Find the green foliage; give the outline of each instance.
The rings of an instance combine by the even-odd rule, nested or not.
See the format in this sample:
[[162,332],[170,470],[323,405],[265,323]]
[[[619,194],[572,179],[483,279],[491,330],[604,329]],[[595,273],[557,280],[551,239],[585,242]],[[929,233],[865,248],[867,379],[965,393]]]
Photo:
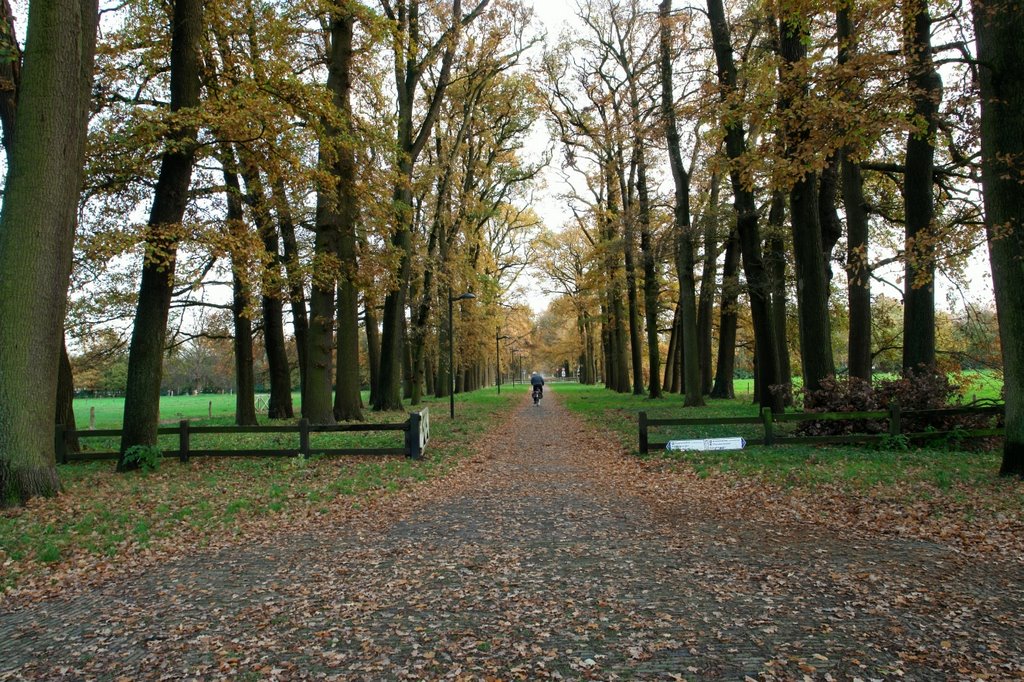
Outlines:
[[124,461],[128,464],[130,468],[137,467],[145,472],[149,472],[156,471],[159,467],[162,456],[162,452],[158,446],[152,445],[143,445],[141,444],[129,447],[124,456]]

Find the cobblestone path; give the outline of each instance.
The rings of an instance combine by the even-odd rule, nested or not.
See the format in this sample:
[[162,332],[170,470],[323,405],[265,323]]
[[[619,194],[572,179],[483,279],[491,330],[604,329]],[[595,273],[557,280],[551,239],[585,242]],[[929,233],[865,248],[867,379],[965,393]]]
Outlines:
[[422,494],[381,501],[393,522],[368,521],[282,534],[229,549],[196,553],[115,584],[0,611],[0,679],[201,680],[585,679],[736,680],[867,680],[1024,679],[1024,574],[1019,563],[963,557],[941,545],[886,538],[838,537],[809,525],[730,517],[675,499],[645,495],[647,470],[628,459],[559,405],[556,388],[535,408],[524,395],[521,407],[452,478],[423,485]]

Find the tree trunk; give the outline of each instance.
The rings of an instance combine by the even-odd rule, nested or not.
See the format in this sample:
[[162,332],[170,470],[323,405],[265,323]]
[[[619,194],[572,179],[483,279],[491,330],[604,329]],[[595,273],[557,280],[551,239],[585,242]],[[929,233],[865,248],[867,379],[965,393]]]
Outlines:
[[233,297],[232,304],[232,316],[234,332],[233,342],[236,389],[235,424],[241,426],[257,426],[255,399],[252,324],[250,314],[251,288],[247,280],[248,254],[245,247],[246,235],[241,189],[235,167],[234,155],[230,147],[226,145],[221,155],[221,160],[225,182],[227,211],[226,229],[231,238],[230,256],[231,260]]
[[[831,340],[831,328],[828,301],[829,286],[825,268],[826,254],[823,244],[818,197],[818,175],[806,167],[805,172],[790,188],[790,200],[794,263],[796,279],[803,385],[806,390],[817,390],[825,378],[835,374]],[[810,38],[809,27],[803,16],[795,17],[786,15],[781,22],[781,53],[786,65],[782,80],[782,87],[794,95],[783,97],[782,110],[799,110],[800,103],[809,96],[809,87],[804,77],[793,75],[805,59]],[[809,136],[808,123],[797,125],[789,124],[785,129],[787,156],[795,162],[805,154]],[[789,383],[790,377],[783,374],[776,383]],[[765,392],[772,392],[773,383],[769,382],[762,386]],[[784,338],[778,338],[779,348],[785,345]],[[762,360],[767,361],[767,355],[762,353]]]
[[717,172],[712,174],[708,202],[702,218],[704,225],[703,235],[704,241],[704,256],[697,312],[698,348],[702,394],[709,395],[713,388],[713,378],[712,365],[713,361],[712,332],[717,269],[717,263],[720,252],[717,235],[718,219],[717,221],[720,187],[720,176]]
[[734,398],[734,376],[737,328],[738,319],[736,310],[740,287],[738,279],[740,252],[739,241],[734,229],[727,240],[723,268],[723,280],[719,306],[720,315],[719,330],[719,340],[714,387],[711,392],[711,398],[730,399]]
[[[772,324],[769,282],[762,258],[757,209],[753,192],[744,185],[737,165],[746,152],[745,133],[741,119],[734,112],[726,116],[725,142],[727,154],[731,162],[730,175],[737,215],[737,231],[748,290],[756,345],[761,353],[760,376],[765,385],[776,385],[780,378],[777,357],[777,343]],[[707,0],[709,15],[722,99],[726,103],[737,90],[737,76],[732,54],[730,31],[725,16],[722,0]],[[765,391],[760,404],[780,413],[783,408],[782,400],[769,391]]]
[[[769,253],[767,257],[767,264],[772,283],[772,306],[773,324],[778,342],[780,378],[792,377],[792,373],[788,343],[788,306],[786,265],[788,254],[783,236],[785,224],[785,197],[782,192],[777,191],[773,193],[768,219],[771,235],[768,240]],[[784,402],[787,406],[792,404],[791,381],[785,380],[786,389],[782,389]]]
[[819,181],[818,202],[824,268],[827,283],[831,281],[833,275],[832,268],[832,260],[835,247],[842,235],[842,223],[839,217],[836,200],[839,187],[840,154],[833,154],[826,166],[822,171]]
[[934,211],[934,146],[943,84],[932,60],[931,23],[927,0],[910,0],[904,4],[913,8],[912,12],[905,8],[905,49],[914,107],[912,120],[924,122],[924,130],[911,131],[907,141],[903,192],[905,203],[906,257],[904,292],[904,340],[902,365],[905,370],[915,370],[921,367],[935,368],[934,236],[931,230]]
[[414,3],[411,13],[400,11],[397,17],[395,60],[395,82],[398,102],[397,135],[398,161],[396,170],[398,179],[393,189],[394,223],[391,245],[401,255],[395,284],[386,296],[384,304],[379,383],[373,406],[374,410],[402,410],[401,390],[402,368],[404,363],[403,322],[411,273],[413,212],[412,188],[415,163],[430,135],[448,84],[461,28],[485,9],[490,0],[482,0],[470,14],[463,18],[460,0],[453,0],[450,30],[434,47],[439,51],[443,45],[444,51],[434,90],[428,99],[427,111],[418,129],[414,127],[413,114],[425,65],[414,56],[421,50],[432,51],[430,46],[421,44],[418,17],[418,3]]
[[677,303],[674,310],[667,351],[664,373],[663,384],[666,391],[673,392],[674,388],[672,382],[675,371],[676,357],[677,353],[676,351],[679,340],[678,328],[680,307]]
[[250,207],[255,227],[261,238],[267,256],[262,277],[262,307],[264,344],[268,365],[270,388],[268,415],[269,419],[285,419],[294,417],[291,390],[291,371],[288,360],[284,332],[281,275],[282,260],[279,250],[277,230],[270,218],[267,202],[259,169],[250,153],[240,147],[239,154],[242,165],[242,174],[245,185],[247,202]]
[[364,322],[367,341],[367,352],[370,389],[370,403],[374,403],[374,396],[378,388],[379,365],[380,359],[380,343],[379,326],[370,301],[364,298]]
[[[300,381],[300,396],[304,394],[307,373],[306,352],[308,345],[309,324],[304,289],[304,283],[295,233],[295,227],[289,204],[287,190],[281,178],[274,178],[272,184],[274,201],[282,243],[289,299],[292,310],[292,319],[298,362]],[[300,404],[303,416],[306,416],[304,402]]]
[[[849,309],[848,360],[849,375],[870,382],[872,378],[871,333],[870,266],[868,257],[869,225],[863,179],[860,166],[851,156],[853,150],[848,147],[842,150],[841,175],[842,194],[847,224],[847,254],[846,263]],[[838,58],[839,64],[846,64],[856,45],[850,14],[850,5],[843,3],[837,11],[837,36],[840,42]],[[856,97],[858,93],[851,93],[851,99]]]
[[363,420],[360,389],[358,304],[356,236],[356,225],[359,211],[356,187],[356,163],[353,137],[351,104],[354,16],[350,14],[340,14],[333,17],[331,71],[337,70],[337,76],[332,82],[335,106],[341,111],[343,129],[339,132],[334,172],[337,183],[338,257],[340,268],[337,289],[337,368],[333,416],[339,420]]
[[[195,153],[196,126],[190,125],[171,129],[163,155],[146,232],[146,258],[143,267],[129,355],[122,437],[118,470],[123,471],[131,467],[124,460],[124,453],[133,445],[156,445],[159,417],[159,402],[167,321],[173,288],[177,246],[180,236],[180,227],[187,204]],[[203,0],[174,0],[170,62],[171,113],[200,105],[200,46],[203,30]]]
[[1005,395],[1005,437],[1000,474],[1024,477],[1024,311],[1019,298],[1024,287],[1024,186],[1021,182],[1021,161],[1024,157],[1024,47],[1020,38],[1024,30],[1024,1],[1007,0],[1001,3],[975,2],[973,7],[980,77],[982,174],[987,233],[1002,348]]
[[31,497],[54,495],[59,486],[55,463],[53,427],[67,290],[71,268],[77,200],[80,193],[98,9],[95,0],[53,0],[30,3],[27,45],[14,125],[4,133],[14,135],[0,216],[0,424],[0,506],[22,503]]
[[[55,424],[63,425],[67,430],[72,432],[76,430],[76,422],[73,408],[74,390],[74,381],[72,368],[65,343],[62,338],[58,371]],[[79,452],[81,448],[77,434],[65,440],[68,452]]]
[[689,199],[690,177],[683,164],[680,147],[680,140],[676,123],[669,27],[668,20],[672,5],[671,0],[662,0],[659,8],[661,20],[660,37],[660,76],[662,92],[661,107],[675,192],[674,217],[673,229],[675,234],[676,262],[680,291],[680,320],[683,388],[685,392],[684,406],[703,406],[697,315],[694,251]]

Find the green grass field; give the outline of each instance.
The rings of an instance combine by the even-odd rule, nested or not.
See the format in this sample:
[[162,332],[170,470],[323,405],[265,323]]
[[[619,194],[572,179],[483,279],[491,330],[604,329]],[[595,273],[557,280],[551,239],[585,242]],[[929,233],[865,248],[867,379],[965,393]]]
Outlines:
[[[836,483],[859,489],[918,481],[946,490],[956,484],[974,485],[997,482],[1000,459],[999,451],[964,450],[961,445],[940,443],[920,448],[894,442],[890,450],[869,446],[833,446],[779,445],[768,447],[759,444],[763,437],[763,429],[758,425],[663,427],[652,428],[652,440],[741,436],[748,441],[747,447],[739,451],[676,452],[653,455],[676,460],[702,475],[725,473],[757,477],[785,485],[812,485]],[[611,429],[631,452],[638,451],[638,413],[645,410],[651,418],[757,416],[758,410],[747,396],[733,400],[708,400],[704,408],[684,408],[682,396],[671,394],[660,400],[650,400],[643,396],[617,394],[599,387],[564,384],[555,388],[569,408],[591,422]]]

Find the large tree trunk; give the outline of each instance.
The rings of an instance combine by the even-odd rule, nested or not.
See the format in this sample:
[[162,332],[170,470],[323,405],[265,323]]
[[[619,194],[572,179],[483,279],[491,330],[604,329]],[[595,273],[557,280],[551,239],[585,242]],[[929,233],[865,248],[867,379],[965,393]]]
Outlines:
[[1024,33],[1024,1],[1015,0],[993,3],[976,0],[973,9],[980,67],[982,174],[987,231],[1002,350],[1005,394],[1005,439],[1000,474],[1024,477],[1024,309],[1019,298],[1024,288],[1024,186],[1021,182],[1021,161],[1024,157],[1024,46],[1020,38]]
[[904,340],[902,365],[905,370],[915,370],[921,367],[935,368],[934,236],[931,229],[934,212],[934,146],[939,108],[942,92],[942,82],[932,60],[931,37],[931,22],[927,0],[905,0],[904,17],[905,50],[914,103],[913,120],[924,123],[924,129],[912,131],[907,140],[904,180],[905,222],[906,239],[904,297]]
[[[872,378],[871,337],[870,265],[868,255],[869,233],[869,223],[861,169],[859,163],[852,158],[852,149],[848,147],[842,150],[841,179],[843,201],[847,224],[847,252],[846,263],[849,309],[848,358],[849,375],[870,382]],[[850,4],[842,3],[836,13],[839,44],[838,60],[840,64],[847,64],[856,45],[856,40],[850,15]],[[852,91],[851,98],[855,98],[858,94]]]
[[257,425],[255,401],[252,323],[250,315],[251,288],[247,280],[248,254],[245,247],[246,235],[241,189],[237,174],[234,170],[235,164],[234,154],[226,144],[221,156],[226,191],[227,217],[226,224],[232,246],[230,250],[233,298],[232,303],[232,316],[234,331],[233,339],[236,392],[235,424],[241,426]]
[[268,415],[269,419],[285,419],[294,417],[291,390],[291,370],[288,360],[284,332],[281,278],[281,258],[278,242],[278,234],[270,217],[259,169],[250,155],[240,148],[243,179],[245,183],[247,200],[250,207],[256,229],[260,236],[267,255],[262,278],[262,288],[263,338],[268,365],[270,388]]
[[[146,233],[146,258],[143,268],[130,348],[121,444],[118,471],[129,468],[123,454],[133,445],[156,445],[159,417],[159,399],[168,316],[173,286],[180,227],[186,209],[195,154],[196,126],[186,125],[170,130],[162,159]],[[200,105],[200,46],[203,29],[203,0],[174,0],[170,60],[171,113]]]
[[341,112],[343,129],[339,131],[338,155],[334,168],[337,185],[337,217],[339,222],[338,257],[341,266],[337,288],[337,368],[334,403],[334,417],[340,420],[363,420],[360,390],[358,288],[356,281],[358,268],[356,246],[356,225],[359,211],[356,187],[356,157],[354,148],[351,104],[354,18],[351,13],[333,17],[331,71],[338,70],[337,77],[332,84],[335,104]]
[[719,341],[714,385],[710,394],[712,398],[731,399],[735,397],[734,388],[734,380],[736,341],[738,320],[736,309],[740,287],[738,277],[740,254],[739,240],[734,229],[727,240],[723,268],[723,279],[719,307],[720,314],[719,329]]
[[[746,152],[745,134],[741,118],[734,112],[727,114],[725,136],[727,154],[731,162],[730,175],[737,215],[737,231],[750,302],[755,341],[760,354],[759,375],[762,385],[771,386],[780,383],[778,363],[777,342],[772,324],[769,280],[763,262],[756,204],[753,192],[744,184],[737,165]],[[733,61],[730,32],[726,19],[722,0],[707,0],[722,101],[727,104],[737,90],[737,72]],[[781,397],[771,391],[763,391],[760,405],[780,413],[783,408]]]
[[53,425],[68,282],[70,276],[77,202],[80,191],[98,9],[95,0],[53,0],[30,3],[25,60],[13,129],[5,129],[5,136],[14,134],[0,220],[0,442],[0,506],[21,503],[33,496],[56,494],[59,484],[55,464]]
[[[798,308],[803,385],[806,390],[818,390],[823,379],[835,374],[832,349],[830,315],[828,305],[829,284],[825,268],[826,256],[822,241],[822,226],[820,221],[818,175],[806,167],[805,171],[790,189],[791,219]],[[782,86],[794,95],[783,97],[782,110],[799,110],[801,101],[809,96],[809,87],[804,76],[794,75],[806,57],[810,36],[808,24],[803,16],[796,17],[788,15],[782,18],[780,42],[782,56],[786,65]],[[808,123],[804,122],[797,125],[791,124],[785,128],[787,156],[795,163],[805,154],[809,136]],[[772,385],[770,381],[763,386],[765,392],[772,392]],[[790,376],[782,375],[780,383],[789,383]],[[785,346],[785,339],[778,338],[779,347]]]

